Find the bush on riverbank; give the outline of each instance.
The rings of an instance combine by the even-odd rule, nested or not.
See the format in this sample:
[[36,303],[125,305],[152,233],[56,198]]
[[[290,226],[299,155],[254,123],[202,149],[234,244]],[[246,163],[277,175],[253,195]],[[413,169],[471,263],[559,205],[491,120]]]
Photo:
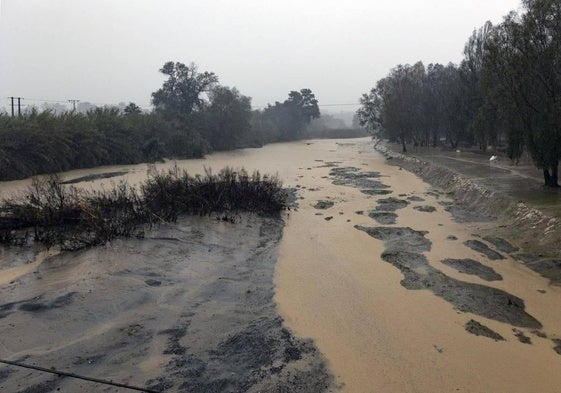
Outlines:
[[19,117],[0,116],[0,180],[14,180],[40,174],[106,165],[130,164],[160,160],[164,157],[202,157],[209,149],[208,144],[189,122],[171,121],[164,116],[157,113],[124,115],[116,108],[99,108],[85,114],[72,112],[57,114],[47,111],[39,113],[34,111]]
[[55,175],[42,179],[34,179],[32,186],[23,197],[3,201],[0,207],[0,242],[6,244],[23,244],[31,240],[42,243],[48,247],[59,245],[64,249],[75,249],[102,244],[119,237],[128,237],[141,234],[143,226],[161,222],[173,222],[182,214],[210,215],[219,212],[225,220],[238,212],[252,212],[262,214],[277,214],[286,207],[286,194],[276,176],[262,175],[257,171],[250,175],[243,169],[237,171],[226,167],[217,174],[212,174],[208,169],[204,175],[191,176],[186,172],[175,168],[167,172],[154,173],[137,189],[123,182],[108,190],[86,191],[62,184],[60,179]]

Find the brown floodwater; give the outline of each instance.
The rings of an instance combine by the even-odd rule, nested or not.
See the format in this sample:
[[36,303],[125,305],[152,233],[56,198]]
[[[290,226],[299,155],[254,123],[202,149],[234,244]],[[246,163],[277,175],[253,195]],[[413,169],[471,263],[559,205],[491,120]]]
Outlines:
[[[386,164],[384,158],[374,151],[370,139],[320,140],[273,144],[262,148],[212,154],[205,159],[173,161],[155,165],[159,170],[176,166],[201,174],[205,167],[217,171],[225,166],[278,174],[285,186],[297,188],[299,207],[285,214],[286,224],[277,251],[278,256],[274,273],[275,301],[286,326],[298,337],[314,340],[343,392],[415,392],[461,391],[556,392],[561,384],[561,357],[553,349],[553,339],[561,337],[561,290],[505,253],[505,260],[492,261],[462,243],[492,233],[497,223],[458,223],[439,202],[450,201],[447,195],[431,187],[409,172]],[[412,268],[422,278],[436,269],[441,280],[482,285],[502,290],[523,300],[526,312],[542,324],[542,328],[515,326],[531,340],[531,344],[520,343],[511,324],[475,311],[469,312],[431,289],[411,290],[402,285],[403,273],[380,256],[389,246],[354,226],[407,228],[428,232],[423,236],[430,241],[430,251],[422,251],[429,265]],[[149,258],[141,257],[143,250],[152,255],[182,252],[164,239],[156,242],[120,241],[97,252],[89,251],[79,254],[77,267],[57,268],[49,282],[47,267],[40,269],[48,255],[40,254],[36,260],[25,254],[13,259],[23,263],[5,262],[12,257],[8,252],[1,256],[0,286],[18,280],[27,283],[35,270],[43,277],[39,287],[61,291],[69,275],[89,274],[74,287],[94,285],[109,270],[113,281],[104,282],[102,289],[107,290],[124,279],[118,272],[150,270]],[[191,264],[172,270],[173,259],[157,273],[172,269],[171,286],[152,299],[151,287],[138,292],[128,279],[119,294],[131,299],[118,301],[113,311],[99,311],[105,318],[94,318],[88,314],[84,318],[92,323],[87,340],[78,333],[80,325],[73,325],[72,340],[94,346],[109,331],[129,328],[127,337],[139,337],[152,326],[163,328],[153,308],[161,304],[168,320],[180,319],[181,311],[163,301],[168,298],[186,298],[192,295],[177,282],[187,278],[190,285],[198,285],[195,278],[210,280],[208,271],[214,265],[207,263],[201,266]],[[121,179],[135,185],[146,177],[150,166],[143,164],[70,171],[61,175],[64,180],[124,171],[125,175],[76,183],[76,187],[108,187]],[[377,180],[387,186],[388,195],[368,195],[352,184],[334,184],[332,169],[347,167],[379,172]],[[120,366],[127,362],[120,357],[131,356],[146,376],[157,377],[170,357],[162,354],[166,339],[156,335],[145,357],[123,353],[112,354]],[[398,210],[395,224],[381,225],[367,215],[381,200],[392,196],[402,199],[415,196],[423,199]],[[447,258],[477,260],[502,276],[503,280],[488,282],[474,275],[466,275],[440,262]],[[17,335],[0,346],[22,354],[33,352],[46,355],[54,346],[69,346],[59,334],[49,333],[47,345],[37,340],[28,345],[18,345]],[[503,336],[504,342],[468,333],[464,326],[472,318]],[[0,196],[10,196],[29,185],[29,180],[0,183]],[[226,247],[239,263],[245,252],[235,252],[235,242],[214,234],[221,228],[214,228],[208,243],[228,242]],[[332,202],[333,206],[323,209],[314,207],[319,200]],[[415,210],[418,206],[433,206],[434,213]],[[248,241],[259,245],[259,235],[248,235]],[[139,315],[152,318],[148,324],[138,323]],[[102,259],[110,262],[104,267],[97,266],[101,251]],[[20,322],[32,323],[31,316],[25,315]],[[201,321],[198,329],[203,330],[209,326]],[[198,222],[197,230],[204,231],[204,225]],[[133,268],[140,258],[141,268]],[[447,240],[452,234],[458,240]],[[204,246],[195,253],[203,254]],[[142,382],[130,376],[131,381]]]
[[[427,231],[433,247],[425,254],[430,264],[448,276],[467,282],[483,284],[504,290],[523,299],[528,313],[540,320],[548,337],[561,337],[561,290],[509,257],[500,261],[490,261],[461,243],[477,234],[492,233],[493,223],[459,223],[437,203],[447,198],[431,191],[431,187],[412,174],[397,167],[386,165],[382,156],[374,152],[369,142],[362,140],[351,142],[321,141],[298,149],[309,161],[297,171],[298,183],[305,187],[299,211],[291,214],[284,232],[276,274],[276,298],[287,324],[300,335],[313,338],[330,363],[330,367],[348,392],[400,391],[405,392],[466,391],[557,392],[561,381],[561,357],[554,352],[552,341],[538,337],[521,328],[531,339],[532,345],[520,343],[514,336],[511,325],[457,310],[450,304],[427,290],[411,291],[400,285],[403,273],[379,257],[385,248],[383,242],[354,229],[354,225],[378,226],[366,213],[376,206],[376,201],[388,196],[367,196],[355,188],[333,185],[328,175],[330,168],[318,168],[315,159],[339,162],[339,167],[352,166],[381,173],[381,181],[390,187],[394,195],[420,196],[426,201],[413,203],[397,212],[397,226]],[[486,282],[475,276],[463,274],[439,262],[446,258],[471,258],[490,266],[503,277],[502,281]],[[471,335],[463,327],[472,317],[502,335],[507,341],[496,342],[486,337]],[[316,201],[328,199],[336,203],[326,211],[313,208]],[[433,213],[416,211],[414,205],[429,205],[437,208]],[[457,236],[457,241],[446,240],[449,235]]]

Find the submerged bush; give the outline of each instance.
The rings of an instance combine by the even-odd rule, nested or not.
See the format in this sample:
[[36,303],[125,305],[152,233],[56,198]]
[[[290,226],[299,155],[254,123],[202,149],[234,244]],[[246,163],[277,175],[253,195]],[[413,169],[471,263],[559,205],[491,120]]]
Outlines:
[[262,175],[257,171],[250,175],[243,169],[224,168],[217,175],[206,169],[205,174],[192,176],[176,167],[166,172],[152,172],[137,190],[123,181],[109,190],[85,191],[63,184],[56,174],[43,179],[35,178],[24,198],[4,200],[0,207],[0,243],[21,244],[31,239],[48,247],[56,244],[65,249],[74,249],[101,244],[118,237],[128,237],[141,234],[143,226],[159,222],[173,222],[182,214],[210,215],[214,213],[235,214],[239,212],[253,212],[261,214],[277,214],[286,207],[287,194],[276,176]]

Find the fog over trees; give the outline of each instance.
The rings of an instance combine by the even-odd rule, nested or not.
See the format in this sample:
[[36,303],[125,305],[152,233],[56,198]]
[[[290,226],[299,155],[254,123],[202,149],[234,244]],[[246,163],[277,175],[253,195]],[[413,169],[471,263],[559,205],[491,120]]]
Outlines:
[[430,64],[426,66],[421,62],[396,66],[367,93],[360,98],[361,107],[357,112],[361,123],[374,132],[399,142],[405,152],[409,143],[415,146],[437,146],[444,144],[452,148],[462,145],[477,145],[483,152],[490,147],[495,150],[504,150],[512,160],[517,161],[526,150],[537,167],[543,170],[545,185],[558,187],[558,166],[561,155],[561,44],[561,0],[523,0],[521,13],[513,11],[506,16],[502,23],[494,26],[489,22],[474,32],[465,44],[464,57],[460,64]]

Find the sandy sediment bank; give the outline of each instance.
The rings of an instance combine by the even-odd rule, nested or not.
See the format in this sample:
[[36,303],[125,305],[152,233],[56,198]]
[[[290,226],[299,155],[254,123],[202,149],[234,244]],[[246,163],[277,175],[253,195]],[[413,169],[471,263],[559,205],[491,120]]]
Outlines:
[[[224,222],[213,217],[187,217],[147,232],[144,239],[116,239],[106,246],[48,256],[43,254],[34,262],[0,271],[3,281],[0,285],[0,357],[6,359],[77,374],[167,392],[276,391],[286,389],[297,392],[327,391],[332,384],[332,378],[321,355],[311,341],[298,338],[285,328],[273,300],[273,274],[284,223],[281,219],[245,214],[237,217],[236,223]],[[0,364],[0,390],[12,392],[48,392],[52,391],[93,392],[106,391],[107,386]],[[2,255],[3,267],[9,260],[29,258],[33,253],[7,254]]]

